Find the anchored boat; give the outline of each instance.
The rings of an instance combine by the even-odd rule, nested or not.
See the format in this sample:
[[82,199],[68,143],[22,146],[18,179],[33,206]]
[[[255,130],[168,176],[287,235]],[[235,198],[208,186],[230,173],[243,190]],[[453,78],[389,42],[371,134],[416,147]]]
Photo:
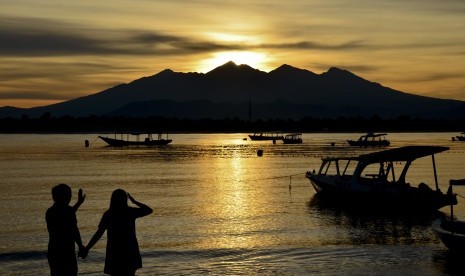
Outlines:
[[366,134],[361,136],[358,140],[347,140],[350,146],[369,147],[376,147],[389,146],[391,142],[384,137],[388,134],[384,133],[381,133],[377,134],[370,132]]
[[[433,222],[432,227],[433,231],[450,250],[455,253],[465,253],[465,221],[456,220],[454,217],[453,204],[450,207],[450,218],[442,217],[437,219]],[[465,179],[460,180],[450,180],[450,184],[448,193],[452,193],[452,186],[465,186]]]
[[453,141],[465,141],[465,132],[462,132],[460,135],[453,137],[452,138]]
[[290,134],[286,134],[283,139],[282,138],[284,144],[301,144],[303,142],[302,138],[302,134],[300,133],[294,133]]
[[281,140],[284,138],[282,133],[280,132],[257,132],[250,135],[249,136],[250,139],[254,141],[268,141],[270,140],[274,142],[277,140]]
[[[115,138],[97,136],[104,141],[110,146],[120,147],[125,146],[149,146],[166,145],[172,142],[172,140],[168,138],[168,133],[166,139],[163,139],[161,133],[158,133],[157,139],[153,139],[152,133],[147,133],[146,136],[141,139],[141,133],[124,133],[116,134],[115,132]],[[118,134],[120,137],[120,139],[117,138]]]
[[[326,198],[355,205],[363,205],[367,208],[377,207],[402,209],[406,207],[412,210],[431,210],[438,209],[447,205],[457,205],[456,195],[450,193],[446,194],[441,192],[438,185],[434,155],[449,149],[448,147],[434,146],[407,146],[398,148],[355,156],[343,157],[332,157],[322,158],[322,163],[318,172],[307,172],[306,176],[310,181],[317,193]],[[428,156],[432,156],[434,174],[435,178],[435,189],[430,188],[427,184],[423,183],[413,186],[406,182],[406,176],[411,164],[417,159]]]

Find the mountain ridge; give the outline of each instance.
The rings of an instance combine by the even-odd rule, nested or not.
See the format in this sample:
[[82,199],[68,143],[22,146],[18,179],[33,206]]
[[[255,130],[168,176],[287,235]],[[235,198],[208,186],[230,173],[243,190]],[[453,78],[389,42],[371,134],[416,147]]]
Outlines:
[[[297,119],[307,116],[364,116],[377,115],[385,117],[395,117],[400,115],[433,117],[437,116],[453,118],[455,113],[462,117],[465,102],[421,96],[399,91],[365,79],[347,70],[333,67],[320,74],[284,64],[267,73],[244,64],[238,65],[230,61],[206,73],[189,72],[189,73],[176,72],[170,69],[165,69],[154,75],[139,78],[128,83],[120,84],[90,95],[51,105],[26,109],[0,107],[0,117],[19,117],[23,115],[37,117],[47,112],[55,116],[70,116],[79,117],[95,115],[110,116],[117,113],[121,116],[134,116],[134,104],[140,104],[139,109],[149,109],[141,114],[151,114],[150,109],[162,109],[160,105],[147,103],[164,100],[168,100],[172,109],[168,113],[175,117],[183,115],[197,118],[201,108],[193,109],[191,114],[175,111],[186,107],[185,103],[206,100],[205,104],[222,106],[230,112],[224,112],[224,117],[237,117],[232,106],[250,101],[255,105],[268,105],[276,108],[251,119],[264,119],[279,116]],[[279,112],[279,100],[285,112]],[[292,113],[291,104],[298,112]],[[226,107],[225,102],[231,106]]]

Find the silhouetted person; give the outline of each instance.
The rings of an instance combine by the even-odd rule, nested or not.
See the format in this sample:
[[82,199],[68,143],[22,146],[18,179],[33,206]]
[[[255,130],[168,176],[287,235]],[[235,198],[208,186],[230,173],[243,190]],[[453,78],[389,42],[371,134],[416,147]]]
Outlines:
[[49,234],[49,240],[47,256],[50,269],[51,276],[76,275],[78,270],[75,249],[75,242],[78,246],[80,251],[84,250],[79,231],[77,225],[77,221],[75,213],[79,207],[85,200],[85,196],[80,188],[78,195],[78,200],[73,207],[69,206],[72,195],[71,188],[65,184],[60,184],[52,188],[52,196],[54,203],[46,212],[46,217],[47,227]]
[[[140,217],[146,216],[154,212],[150,207],[137,201],[122,189],[117,189],[112,194],[110,208],[104,213],[97,230],[82,254],[83,258],[87,256],[88,252],[97,242],[102,236],[107,229],[107,240],[106,255],[104,273],[112,275],[119,275],[123,276],[134,275],[136,270],[142,267],[142,261],[136,236],[135,224],[135,220]],[[139,208],[129,207],[127,202],[128,198],[135,205]]]

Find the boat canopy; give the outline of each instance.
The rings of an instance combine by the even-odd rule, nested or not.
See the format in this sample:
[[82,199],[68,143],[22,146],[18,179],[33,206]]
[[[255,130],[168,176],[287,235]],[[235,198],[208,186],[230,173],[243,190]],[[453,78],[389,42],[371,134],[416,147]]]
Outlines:
[[452,178],[450,181],[450,185],[457,186],[465,186],[465,179],[456,180],[452,180]]
[[412,161],[419,158],[436,154],[445,151],[449,149],[449,147],[439,146],[406,146],[403,147],[392,149],[371,153],[360,155],[358,159],[367,163],[374,163],[390,161]]
[[449,147],[437,146],[405,146],[403,147],[397,148],[370,153],[357,156],[333,157],[328,157],[322,158],[323,161],[342,160],[353,160],[362,161],[365,163],[377,163],[391,161],[412,161],[419,158],[436,154],[445,151],[449,149]]
[[297,137],[302,135],[302,133],[289,133],[291,134],[287,134],[284,136],[289,137]]
[[367,133],[366,135],[362,135],[362,137],[376,137],[388,135],[387,133],[381,133],[377,134],[373,133]]

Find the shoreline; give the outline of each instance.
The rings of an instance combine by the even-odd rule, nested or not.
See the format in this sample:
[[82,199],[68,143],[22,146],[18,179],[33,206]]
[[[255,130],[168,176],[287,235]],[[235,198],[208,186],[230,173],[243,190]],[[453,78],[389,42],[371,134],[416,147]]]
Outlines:
[[418,132],[422,133],[437,132],[451,132],[459,134],[465,131],[465,119],[435,119],[411,118],[406,116],[390,119],[384,119],[377,116],[368,118],[356,117],[322,118],[304,118],[300,120],[285,119],[253,120],[243,120],[235,118],[217,119],[178,119],[158,117],[129,118],[125,117],[89,117],[83,118],[63,117],[57,118],[53,117],[27,118],[16,119],[12,118],[0,118],[0,134],[68,134],[101,133],[129,133],[133,132],[144,133],[169,133],[239,133],[272,132],[278,131],[284,133],[355,133],[380,132],[401,133]]

